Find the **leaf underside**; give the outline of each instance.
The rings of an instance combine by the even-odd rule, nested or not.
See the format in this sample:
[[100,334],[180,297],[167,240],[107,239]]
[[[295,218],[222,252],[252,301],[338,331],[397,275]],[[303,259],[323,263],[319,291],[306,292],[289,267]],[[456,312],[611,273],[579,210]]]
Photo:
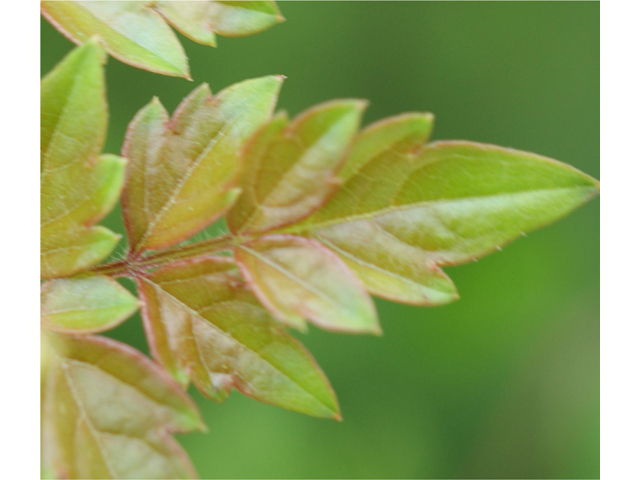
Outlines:
[[111,55],[124,63],[160,74],[190,78],[188,61],[182,46],[169,24],[194,41],[209,45],[215,45],[215,33],[225,36],[244,36],[260,32],[283,20],[274,1],[251,1],[245,2],[223,1],[210,1],[190,2],[168,1],[147,2],[139,1],[42,1],[41,6],[43,15],[62,33],[77,44],[83,43],[96,35]]

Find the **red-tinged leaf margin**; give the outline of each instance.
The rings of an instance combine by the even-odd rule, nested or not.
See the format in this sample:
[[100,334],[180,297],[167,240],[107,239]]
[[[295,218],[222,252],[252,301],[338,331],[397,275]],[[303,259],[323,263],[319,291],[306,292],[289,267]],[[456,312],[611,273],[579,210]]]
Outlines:
[[[258,129],[254,134],[245,144],[239,155],[240,165],[236,179],[238,185],[244,189],[243,181],[249,179],[254,184],[257,180],[244,170],[247,155],[269,129],[278,128],[266,147],[268,151],[272,142],[293,139],[297,130],[304,128],[305,123],[312,120],[317,115],[338,105],[345,105],[351,102],[359,111],[358,127],[360,126],[364,112],[368,108],[369,100],[351,98],[331,100],[314,105],[301,112],[290,120],[286,111],[278,111],[271,120]],[[241,207],[244,191],[228,211],[227,225],[230,231],[234,234],[264,235],[271,231],[281,230],[299,224],[323,208],[339,190],[343,182],[338,175],[347,161],[351,150],[358,136],[357,126],[341,157],[333,168],[327,181],[328,192],[302,216],[267,227],[251,227],[251,222],[255,217],[256,211],[242,223],[236,223],[234,210]],[[261,208],[262,204],[255,204],[256,209]],[[281,127],[276,125],[282,123]]]
[[[139,295],[142,300],[141,314],[148,344],[153,358],[165,368],[185,390],[192,383],[208,398],[221,402],[225,399],[223,398],[216,400],[204,391],[202,386],[192,379],[190,368],[183,370],[171,353],[171,359],[161,354],[150,314],[144,286],[145,282],[156,284],[148,275],[136,277]],[[306,357],[319,375],[335,403],[335,414],[331,417],[327,416],[318,418],[329,418],[339,421],[343,419],[336,393],[327,376],[315,358],[302,342],[289,334],[276,323],[273,327],[289,338],[302,355]],[[194,265],[206,262],[237,268],[238,274],[242,274],[233,258],[220,256],[207,256],[178,261],[166,265],[155,271],[153,275],[168,272],[177,267]],[[238,375],[230,374],[232,381],[224,385],[224,391],[228,394],[233,387],[239,392],[248,397],[260,402],[276,406],[280,408],[286,408],[281,405],[260,398],[244,388],[243,384],[239,379]],[[249,283],[239,276],[236,280],[243,283],[238,288],[248,287]],[[300,410],[290,409],[307,415],[311,415]],[[204,316],[201,321],[210,323]],[[172,347],[164,346],[169,352]],[[165,292],[167,296],[171,296],[170,292]],[[167,362],[174,362],[170,366]],[[212,328],[217,328],[214,324]],[[223,273],[222,269],[219,273]]]
[[[237,265],[250,288],[263,305],[275,318],[292,327],[302,331],[306,331],[306,325],[291,322],[259,287],[250,270],[242,260],[243,250],[250,249],[253,244],[264,241],[279,241],[286,240],[296,243],[310,246],[323,254],[329,261],[333,263],[361,294],[365,298],[369,300],[374,316],[376,312],[375,306],[365,287],[355,274],[340,258],[337,254],[315,239],[287,234],[272,234],[257,238],[236,246],[234,250],[234,257]],[[297,313],[324,330],[341,333],[358,334],[367,333],[363,330],[356,330],[338,327],[327,323],[320,317],[305,310]],[[369,333],[380,336],[383,332],[378,324],[375,328],[370,329]]]
[[[175,455],[180,459],[192,478],[198,478],[197,472],[186,452],[172,435],[197,431],[206,432],[208,429],[202,418],[198,408],[193,400],[171,376],[168,372],[137,350],[129,345],[104,336],[96,335],[69,335],[51,332],[47,332],[41,340],[41,346],[43,350],[45,364],[40,367],[45,376],[42,388],[43,400],[46,392],[46,376],[52,357],[59,356],[54,347],[50,344],[50,340],[61,339],[62,342],[66,341],[79,342],[84,346],[91,343],[95,345],[118,353],[128,358],[130,362],[137,365],[141,370],[146,371],[150,377],[155,379],[183,401],[185,406],[193,412],[196,418],[185,422],[184,426],[169,428],[158,427],[153,430],[161,437],[165,439]],[[55,467],[51,464],[44,467],[55,471]],[[135,386],[125,382],[135,390]],[[42,412],[44,422],[45,412]]]

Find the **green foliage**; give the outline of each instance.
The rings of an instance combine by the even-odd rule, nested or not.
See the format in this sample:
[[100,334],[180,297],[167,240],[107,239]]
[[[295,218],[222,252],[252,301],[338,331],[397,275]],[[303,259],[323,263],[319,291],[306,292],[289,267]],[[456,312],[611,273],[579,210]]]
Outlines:
[[162,1],[45,1],[41,3],[43,15],[62,33],[79,45],[95,36],[99,37],[108,52],[114,57],[127,64],[161,74],[190,78],[188,60],[182,46],[169,24],[192,40],[207,45],[215,46],[215,34],[232,37],[238,37],[258,33],[284,20],[273,0],[255,1],[220,1],[211,0],[195,2]]
[[42,325],[46,328],[54,331],[73,334],[84,333],[95,333],[113,328],[133,314],[139,307],[137,299],[110,277],[99,275],[79,275],[74,277],[50,280],[42,284],[41,291],[41,313]]
[[[189,38],[213,45],[215,33],[232,36],[258,32],[281,18],[273,2],[202,2],[182,7],[173,2],[43,2],[43,13],[77,42],[99,34],[76,49],[42,80],[42,279],[43,373],[43,465],[53,476],[75,478],[181,478],[196,475],[171,433],[203,428],[195,408],[183,390],[192,382],[208,398],[222,402],[233,388],[260,401],[313,416],[340,419],[336,396],[319,366],[287,329],[307,330],[307,321],[327,330],[379,334],[381,330],[370,294],[410,304],[442,305],[459,298],[455,287],[440,267],[472,261],[529,232],[563,217],[598,193],[599,182],[569,166],[531,153],[462,141],[427,143],[434,122],[431,114],[413,113],[385,119],[359,132],[365,101],[341,100],[318,105],[289,122],[285,113],[272,115],[283,77],[271,76],[239,82],[213,96],[206,84],[195,89],[170,116],[156,97],[130,123],[121,157],[100,154],[107,126],[102,44],[111,54],[130,63],[164,73],[186,75],[186,58],[163,17]],[[155,364],[125,345],[88,334],[113,328],[136,311],[139,305]],[[97,266],[115,248],[119,236],[95,224],[111,210],[121,193],[129,247],[126,258]],[[184,242],[223,216],[230,233],[201,242]],[[115,281],[124,276],[136,281],[140,302]]]
[[93,225],[111,210],[119,197],[124,175],[124,159],[109,155],[100,155],[106,133],[107,115],[103,70],[104,52],[97,42],[91,41],[75,50],[42,80],[41,107],[41,275],[45,278],[69,275],[87,268],[107,257],[119,240],[119,236],[103,227]]
[[186,432],[204,428],[195,405],[177,385],[168,381],[163,370],[130,347],[106,338],[89,336],[61,336],[48,333],[43,339],[48,356],[47,372],[43,387],[43,462],[60,477],[76,478],[191,478],[196,473],[179,445],[168,432]]

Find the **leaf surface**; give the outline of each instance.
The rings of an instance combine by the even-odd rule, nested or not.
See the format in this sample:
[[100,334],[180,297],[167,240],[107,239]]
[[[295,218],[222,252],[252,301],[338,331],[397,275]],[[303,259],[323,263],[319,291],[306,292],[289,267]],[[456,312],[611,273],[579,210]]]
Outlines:
[[44,398],[42,436],[43,464],[60,478],[193,478],[195,472],[180,445],[171,437],[170,432],[185,432],[204,428],[194,404],[173,380],[160,368],[132,348],[113,340],[94,336],[66,336],[50,333],[44,337],[48,359],[47,371],[43,391]]
[[117,201],[123,184],[125,159],[111,155],[99,155],[105,138],[107,117],[103,70],[104,52],[96,42],[90,42],[74,50],[51,72],[42,80],[41,107],[41,275],[46,278],[68,275],[89,267],[106,257],[121,237],[103,227],[92,226],[111,210]]
[[243,191],[237,203],[228,215],[227,222],[230,230],[237,234],[249,234],[266,231],[299,221],[310,214],[326,202],[337,186],[336,173],[358,129],[365,102],[358,100],[345,100],[325,103],[308,110],[289,123],[285,115],[281,113],[269,124],[259,131],[243,151],[243,164],[238,185]]
[[381,333],[374,305],[357,278],[345,264],[332,252],[317,241],[289,235],[267,235],[235,247],[235,259],[256,295],[275,317],[293,327],[304,330],[306,318],[323,329],[355,333]]
[[108,277],[100,275],[86,275],[70,278],[49,280],[41,286],[41,322],[45,328],[59,332],[68,333],[92,333],[111,329],[132,315],[138,308],[138,300],[116,281]]
[[239,190],[231,188],[237,172],[239,151],[248,138],[270,117],[283,77],[269,76],[238,83],[213,96],[206,84],[196,89],[182,103],[171,118],[156,98],[138,113],[129,127],[122,155],[129,159],[127,182],[123,196],[123,208],[131,249],[136,253],[148,249],[165,248],[188,238],[224,214],[238,196]]
[[149,6],[149,2],[135,1],[43,1],[42,6],[42,13],[58,30],[75,43],[82,43],[97,35],[109,53],[122,62],[157,73],[189,78],[188,62],[182,46],[174,33],[159,13]]
[[168,266],[148,277],[138,279],[139,293],[144,301],[143,316],[153,355],[185,386],[191,378],[201,392],[210,398],[221,401],[227,397],[232,386],[258,400],[284,408],[319,417],[339,417],[337,400],[322,371],[301,344],[281,329],[250,292],[232,261],[226,258],[206,258]]
[[568,165],[530,153],[471,142],[436,142],[422,147],[431,129],[430,116],[412,114],[385,120],[363,131],[339,175],[345,183],[324,207],[306,220],[285,230],[290,233],[305,234],[320,241],[336,252],[359,276],[370,292],[380,296],[408,303],[431,305],[446,303],[457,298],[455,287],[438,266],[460,264],[483,256],[527,232],[545,225],[567,214],[594,196],[599,188],[597,181]]
[[207,45],[216,46],[215,34],[231,37],[238,37],[258,33],[284,20],[281,16],[275,1],[207,1],[191,2],[159,1],[155,3],[155,7],[165,18],[172,25],[191,40]]

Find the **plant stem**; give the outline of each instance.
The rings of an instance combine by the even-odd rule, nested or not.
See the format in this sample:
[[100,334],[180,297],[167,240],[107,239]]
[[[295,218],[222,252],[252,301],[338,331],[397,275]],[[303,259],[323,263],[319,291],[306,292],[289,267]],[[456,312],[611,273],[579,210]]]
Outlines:
[[235,244],[235,238],[228,234],[211,239],[171,248],[143,257],[129,257],[125,259],[111,262],[97,266],[92,269],[93,272],[115,277],[130,276],[136,273],[140,273],[147,269],[160,267],[169,263],[182,260],[187,260],[199,257],[213,254],[228,250]]

